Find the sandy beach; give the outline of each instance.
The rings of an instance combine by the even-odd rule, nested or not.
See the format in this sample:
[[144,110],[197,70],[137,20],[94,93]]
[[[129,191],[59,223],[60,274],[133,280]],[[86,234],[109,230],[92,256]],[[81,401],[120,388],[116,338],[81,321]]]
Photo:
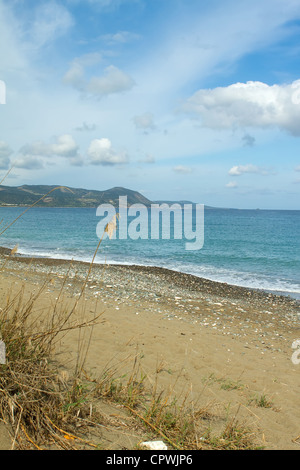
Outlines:
[[[138,355],[142,369],[150,379],[158,375],[160,386],[179,396],[186,389],[200,406],[209,406],[214,418],[215,428],[228,415],[235,416],[255,433],[257,445],[269,449],[300,449],[296,439],[300,433],[300,366],[292,362],[292,343],[300,337],[300,302],[290,298],[214,282],[160,268],[110,265],[93,265],[85,290],[84,301],[84,314],[86,318],[101,314],[90,341],[85,368],[91,376],[98,377],[108,364],[122,364],[123,370],[130,369],[131,364]],[[30,259],[20,256],[8,257],[9,250],[2,249],[0,260],[5,266],[1,273],[0,296],[3,302],[9,290],[15,292],[23,285],[27,294],[37,291],[45,279],[51,279],[37,300],[37,311],[49,310],[60,294],[63,284],[64,302],[71,302],[78,296],[90,265],[85,263],[45,259]],[[61,359],[71,367],[76,358],[78,343],[78,334],[74,332],[64,337],[58,347],[62,352]],[[114,435],[107,438],[108,449],[134,448],[137,438]],[[0,429],[0,448],[9,448],[9,438],[2,423]],[[264,396],[269,406],[260,406],[257,399]]]

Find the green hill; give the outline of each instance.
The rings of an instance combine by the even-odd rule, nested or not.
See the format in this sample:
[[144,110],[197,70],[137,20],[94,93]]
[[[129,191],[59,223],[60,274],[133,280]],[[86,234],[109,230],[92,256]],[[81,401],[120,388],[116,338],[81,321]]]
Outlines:
[[[54,190],[58,186],[36,185],[25,185],[16,187],[4,186],[0,185],[0,206],[30,206],[47,194],[49,194],[36,204],[38,207],[95,207],[105,203],[109,203],[115,206],[119,205],[119,196],[127,196],[128,205],[139,203],[147,206],[151,205],[152,202],[139,193],[122,187],[117,187],[104,191],[90,190],[75,188],[62,187]],[[54,189],[50,194],[47,193]]]

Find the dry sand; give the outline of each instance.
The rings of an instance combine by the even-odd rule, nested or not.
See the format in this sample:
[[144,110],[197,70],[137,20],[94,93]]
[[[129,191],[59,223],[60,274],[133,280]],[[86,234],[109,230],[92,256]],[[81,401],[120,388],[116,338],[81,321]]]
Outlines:
[[[244,422],[256,433],[257,443],[267,449],[300,449],[299,444],[293,441],[300,435],[300,365],[294,365],[291,359],[293,352],[292,343],[300,337],[300,302],[289,298],[213,282],[162,269],[133,266],[100,266],[94,265],[87,283],[84,304],[84,315],[88,320],[96,313],[102,313],[99,323],[94,327],[85,368],[91,376],[98,377],[107,365],[122,364],[123,370],[131,369],[134,358],[138,355],[142,369],[154,382],[157,371],[160,385],[166,390],[172,389],[178,396],[188,390],[193,400],[202,406],[208,406],[215,416],[215,425],[227,415],[233,416],[238,413],[239,422]],[[1,262],[7,261],[1,275],[0,298],[4,298],[10,288],[17,289],[25,283],[27,292],[35,292],[50,272],[53,280],[45,289],[38,300],[37,307],[40,311],[53,305],[68,271],[68,277],[64,286],[64,298],[66,302],[76,299],[89,266],[85,263],[37,259],[32,261],[22,257],[6,258],[6,251],[2,249]],[[64,353],[63,358],[69,365],[75,361],[78,348],[78,334],[74,332],[64,338],[60,346]],[[8,446],[7,437],[0,422],[0,449]],[[259,407],[254,399],[264,395],[270,403],[271,407]],[[116,436],[110,443],[111,449],[117,449],[120,444]],[[137,443],[129,437],[122,445],[129,448]]]

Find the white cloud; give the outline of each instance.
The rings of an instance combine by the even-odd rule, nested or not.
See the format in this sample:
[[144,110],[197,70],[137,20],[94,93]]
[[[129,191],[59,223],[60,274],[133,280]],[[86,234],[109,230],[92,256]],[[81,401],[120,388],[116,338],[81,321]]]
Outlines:
[[79,148],[72,136],[68,134],[66,134],[56,137],[53,144],[47,144],[43,142],[39,141],[24,145],[20,150],[20,153],[24,155],[29,155],[45,157],[54,155],[58,156],[67,157],[74,157],[77,155]]
[[179,166],[174,167],[173,170],[174,172],[182,174],[188,174],[192,172],[192,169],[189,167],[179,165]]
[[79,57],[77,57],[71,62],[69,70],[66,73],[63,78],[64,83],[68,84],[81,91],[85,91],[87,84],[86,80],[84,79],[85,71],[85,67],[90,67],[96,65],[101,62],[102,58],[100,53],[94,52],[96,53],[91,53],[85,54]]
[[26,144],[20,148],[19,153],[22,155],[40,156],[42,157],[49,156],[51,153],[51,149],[49,145],[44,143],[41,141],[35,141],[35,142],[28,144]]
[[103,77],[92,77],[87,85],[86,90],[89,93],[100,96],[123,92],[131,89],[135,84],[134,80],[130,76],[126,74],[115,66],[111,65],[105,69]]
[[91,164],[96,165],[109,165],[124,164],[128,162],[128,155],[124,152],[116,152],[112,147],[110,140],[106,138],[100,139],[94,139],[90,144],[88,151],[88,156]]
[[238,186],[236,182],[230,182],[226,184],[226,187],[229,188],[237,188]]
[[38,169],[43,168],[42,158],[47,159],[51,159],[54,157],[60,157],[67,158],[70,164],[77,166],[83,164],[83,160],[79,153],[79,148],[72,136],[68,134],[65,134],[55,138],[53,143],[50,144],[38,141],[22,146],[19,152],[19,156],[14,165],[20,168],[33,168]]
[[66,134],[57,138],[57,142],[54,144],[50,146],[51,152],[53,154],[64,157],[73,157],[77,156],[79,148],[78,146],[71,135]]
[[270,170],[250,164],[246,164],[248,165],[240,165],[232,167],[229,171],[229,175],[234,176],[239,176],[243,174],[248,173],[258,174],[265,175],[270,174]]
[[300,165],[296,167],[295,170],[296,172],[300,172]]
[[36,157],[30,155],[26,155],[24,156],[20,156],[20,158],[18,158],[13,162],[13,166],[17,168],[31,170],[42,169],[44,168],[44,164],[42,160]]
[[63,82],[68,85],[70,85],[77,89],[81,91],[83,91],[85,86],[84,75],[84,69],[82,65],[75,60],[71,65],[69,69],[66,73],[63,78]]
[[112,94],[119,93],[132,89],[135,84],[134,80],[124,72],[112,65],[106,68],[102,76],[93,76],[88,80],[84,78],[84,68],[82,62],[77,60],[73,61],[69,70],[68,70],[63,78],[64,83],[72,86],[80,92],[100,97]]
[[236,83],[227,87],[220,87],[213,89],[202,89],[198,91],[186,101],[182,107],[182,110],[193,115],[198,117],[201,121],[203,126],[214,129],[228,129],[240,127],[243,128],[251,127],[262,128],[277,127],[290,133],[295,136],[300,136],[300,79],[290,84],[284,85],[274,85],[270,86],[264,83],[250,81],[246,83]]

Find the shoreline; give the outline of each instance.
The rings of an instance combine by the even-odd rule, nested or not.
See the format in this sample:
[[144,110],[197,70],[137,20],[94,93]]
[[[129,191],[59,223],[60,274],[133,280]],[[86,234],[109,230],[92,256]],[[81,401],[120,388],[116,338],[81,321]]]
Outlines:
[[[300,294],[286,293],[279,291],[271,291],[257,288],[241,286],[220,281],[211,280],[206,278],[200,277],[196,275],[179,271],[164,267],[132,264],[100,263],[95,262],[93,266],[93,270],[97,268],[99,270],[103,269],[108,266],[112,269],[113,268],[130,272],[150,273],[169,277],[170,281],[178,283],[183,283],[193,289],[210,290],[214,290],[217,295],[226,296],[228,288],[231,293],[239,298],[247,296],[262,298],[269,296],[279,298],[283,301],[291,301],[292,303],[300,306]],[[29,264],[34,261],[49,267],[71,265],[89,267],[91,263],[87,261],[58,258],[51,258],[40,256],[33,256],[16,253],[10,258],[11,249],[0,246],[0,257],[7,257],[12,261]]]
[[300,339],[300,301],[290,297],[213,281],[163,268],[132,265],[124,265],[92,264],[87,262],[62,260],[47,258],[30,258],[14,255],[10,257],[10,250],[4,249],[4,252],[0,250],[0,260],[4,259],[5,271],[22,281],[39,285],[42,279],[52,281],[57,290],[63,281],[65,294],[77,297],[85,280],[86,284],[84,295],[89,301],[101,300],[103,307],[108,308],[111,304],[130,307],[137,310],[141,309],[149,312],[164,313],[164,317],[170,319],[179,318],[187,323],[222,329],[224,334],[239,338],[246,337],[251,324],[258,337],[253,339],[253,343],[257,345],[260,337],[265,338],[264,343],[273,350],[279,349],[297,339],[296,334]]

